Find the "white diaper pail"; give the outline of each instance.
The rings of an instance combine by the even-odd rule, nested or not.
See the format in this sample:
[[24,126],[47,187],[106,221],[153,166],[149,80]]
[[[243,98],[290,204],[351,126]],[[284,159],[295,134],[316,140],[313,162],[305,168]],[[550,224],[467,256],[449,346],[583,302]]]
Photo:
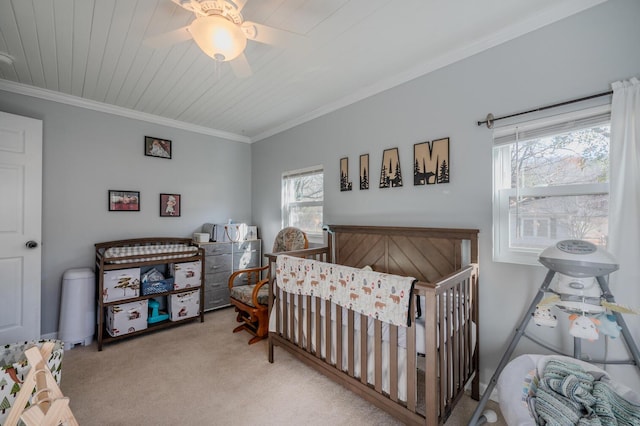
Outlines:
[[63,341],[65,350],[71,349],[76,344],[88,345],[92,342],[95,329],[96,319],[95,276],[93,271],[89,268],[80,268],[78,269],[69,269],[63,274],[58,339]]

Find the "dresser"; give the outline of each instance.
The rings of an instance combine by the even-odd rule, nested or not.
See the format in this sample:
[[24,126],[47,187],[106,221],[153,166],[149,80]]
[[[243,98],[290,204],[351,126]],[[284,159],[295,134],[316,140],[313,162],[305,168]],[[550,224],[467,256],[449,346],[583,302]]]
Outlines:
[[219,242],[199,243],[198,246],[204,249],[205,255],[205,262],[204,269],[205,273],[204,286],[204,310],[207,311],[223,307],[229,306],[229,298],[228,279],[232,272],[242,269],[257,267],[261,266],[261,240],[248,240],[239,242]]

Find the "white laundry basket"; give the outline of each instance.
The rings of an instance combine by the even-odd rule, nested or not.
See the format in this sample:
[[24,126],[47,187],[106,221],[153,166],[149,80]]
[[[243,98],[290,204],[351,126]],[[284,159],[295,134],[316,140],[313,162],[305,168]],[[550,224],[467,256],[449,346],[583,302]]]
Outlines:
[[63,275],[60,315],[58,335],[58,339],[63,341],[65,350],[73,348],[75,344],[90,345],[94,335],[96,320],[95,276],[93,271],[89,268],[80,268],[78,269],[69,269]]

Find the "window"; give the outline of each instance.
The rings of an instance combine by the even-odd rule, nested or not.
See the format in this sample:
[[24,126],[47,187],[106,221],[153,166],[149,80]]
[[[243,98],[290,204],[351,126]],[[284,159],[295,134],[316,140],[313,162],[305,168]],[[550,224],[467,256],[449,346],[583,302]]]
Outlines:
[[298,227],[306,233],[310,241],[315,242],[323,242],[322,228],[323,224],[323,170],[321,166],[316,166],[311,168],[286,172],[283,174],[282,183],[282,227],[291,226]]
[[577,239],[586,240],[598,245],[606,246],[608,233],[609,151],[610,128],[610,105],[501,128],[495,129],[493,162],[494,176],[493,222],[494,230],[494,261],[530,264],[539,264],[537,260],[540,252],[558,241],[566,239]]

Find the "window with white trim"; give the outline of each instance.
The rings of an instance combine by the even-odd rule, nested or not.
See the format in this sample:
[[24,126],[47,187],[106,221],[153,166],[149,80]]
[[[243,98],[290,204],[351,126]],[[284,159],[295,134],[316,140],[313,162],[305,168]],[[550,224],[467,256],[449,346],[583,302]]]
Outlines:
[[558,241],[568,239],[581,239],[606,247],[608,238],[610,105],[494,129],[493,168],[494,172],[493,193],[493,257],[495,261],[529,264],[537,264],[540,252]]
[[285,172],[282,177],[282,227],[293,226],[305,231],[310,242],[323,242],[323,236],[322,230],[323,222],[323,166],[315,166],[310,168]]

